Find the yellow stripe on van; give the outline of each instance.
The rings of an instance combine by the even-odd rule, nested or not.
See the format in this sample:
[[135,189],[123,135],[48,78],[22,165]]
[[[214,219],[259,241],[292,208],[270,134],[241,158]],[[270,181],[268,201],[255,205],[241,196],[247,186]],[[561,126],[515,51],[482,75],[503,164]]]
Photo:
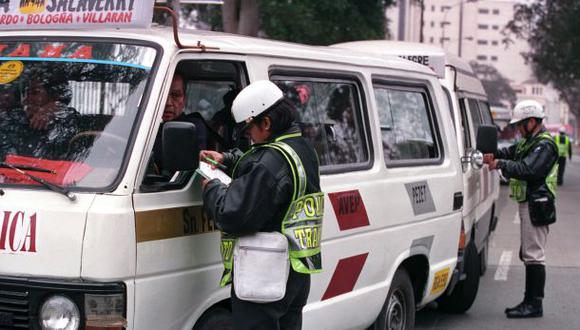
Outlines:
[[136,237],[138,243],[159,240],[168,239],[192,235],[207,233],[217,230],[215,223],[204,214],[201,206],[176,208],[136,212]]

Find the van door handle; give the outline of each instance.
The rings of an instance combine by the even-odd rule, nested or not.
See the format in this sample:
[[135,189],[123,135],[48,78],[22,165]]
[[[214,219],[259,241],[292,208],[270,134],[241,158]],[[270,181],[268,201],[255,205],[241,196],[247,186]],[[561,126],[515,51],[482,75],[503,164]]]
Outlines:
[[458,210],[462,208],[463,204],[463,193],[461,192],[456,192],[455,194],[454,192],[453,205],[453,210]]

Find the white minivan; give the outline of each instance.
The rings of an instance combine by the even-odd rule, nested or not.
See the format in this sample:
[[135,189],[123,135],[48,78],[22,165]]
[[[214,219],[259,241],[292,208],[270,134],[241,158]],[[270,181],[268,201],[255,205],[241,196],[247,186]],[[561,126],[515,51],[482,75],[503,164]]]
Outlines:
[[[421,65],[394,57],[388,59],[325,47],[314,47],[204,31],[174,33],[169,27],[126,29],[48,29],[41,32],[18,30],[0,32],[0,68],[5,68],[0,85],[7,92],[0,115],[0,328],[63,329],[212,329],[232,321],[229,306],[230,289],[218,287],[222,269],[219,250],[220,233],[203,211],[199,178],[192,174],[197,166],[198,137],[194,123],[161,122],[173,75],[179,72],[186,82],[186,112],[197,115],[207,134],[206,148],[247,147],[237,132],[228,109],[234,94],[252,81],[267,79],[274,81],[296,103],[303,132],[317,150],[321,166],[321,184],[325,197],[322,241],[323,273],[313,275],[309,299],[304,311],[303,329],[412,329],[416,309],[444,295],[456,270],[463,218],[480,217],[476,208],[471,215],[461,213],[484,189],[475,182],[465,191],[463,158],[454,132],[464,126],[454,124],[448,103],[450,98],[433,71]],[[53,100],[58,108],[42,125],[33,125],[25,117],[34,96]],[[162,160],[163,170],[151,163],[157,157]],[[162,154],[154,154],[156,144],[162,145]],[[471,162],[481,165],[476,156]]]
[[360,41],[338,44],[335,47],[383,55],[394,55],[430,67],[437,75],[445,93],[448,107],[451,113],[457,138],[457,145],[464,159],[462,170],[465,199],[463,210],[463,230],[465,234],[465,249],[459,253],[462,261],[458,263],[458,270],[461,274],[459,283],[453,283],[444,296],[439,299],[440,308],[453,312],[464,312],[470,308],[477,295],[480,275],[483,275],[487,268],[490,236],[497,224],[496,206],[499,195],[499,176],[497,171],[490,171],[488,167],[470,166],[469,159],[481,156],[476,147],[477,132],[481,126],[494,126],[488,98],[481,82],[474,73],[470,65],[456,56],[445,53],[443,49],[426,44],[380,40],[382,41]]

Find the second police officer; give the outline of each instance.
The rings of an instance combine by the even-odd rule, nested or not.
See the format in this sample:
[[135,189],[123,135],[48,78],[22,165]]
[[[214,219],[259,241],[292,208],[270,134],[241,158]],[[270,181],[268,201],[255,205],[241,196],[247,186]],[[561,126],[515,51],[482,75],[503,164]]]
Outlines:
[[556,221],[556,212],[555,208],[558,149],[551,136],[542,125],[542,121],[545,116],[543,106],[535,100],[526,100],[520,102],[515,106],[510,124],[516,127],[522,138],[512,146],[498,150],[496,155],[488,154],[484,155],[484,162],[488,164],[491,170],[500,169],[503,175],[510,179],[510,197],[519,204],[521,246],[520,251],[520,259],[525,263],[525,292],[523,301],[514,307],[505,309],[506,317],[511,318],[518,318],[539,317],[543,316],[543,306],[542,302],[546,278],[544,249],[546,244],[548,232],[548,226]]
[[[315,150],[301,134],[300,128],[295,121],[295,109],[292,103],[273,82],[264,80],[254,82],[241,91],[233,102],[232,113],[237,123],[246,123],[245,130],[255,144],[244,154],[237,150],[221,153],[205,150],[200,153],[200,160],[210,158],[228,167],[233,180],[228,186],[215,179],[202,182],[204,206],[209,217],[214,219],[222,234],[222,257],[225,269],[221,284],[226,286],[236,275],[236,270],[233,266],[231,253],[224,253],[236,238],[263,232],[277,232],[285,235],[289,243],[290,269],[285,295],[281,300],[267,303],[260,303],[244,300],[236,296],[236,286],[232,285],[232,310],[235,329],[300,329],[302,322],[302,309],[306,303],[310,288],[310,274],[321,271],[320,235],[322,222],[322,212],[304,212],[298,212],[301,206],[309,204],[318,210],[323,210],[323,196],[320,190],[319,165]],[[308,230],[308,244],[297,240],[296,231]]]
[[559,153],[558,168],[558,172],[557,181],[558,185],[563,185],[563,180],[566,164],[566,160],[567,158],[571,159],[572,155],[572,149],[571,145],[570,140],[566,133],[566,129],[562,126],[559,131],[559,134],[554,137],[554,140],[558,147]]

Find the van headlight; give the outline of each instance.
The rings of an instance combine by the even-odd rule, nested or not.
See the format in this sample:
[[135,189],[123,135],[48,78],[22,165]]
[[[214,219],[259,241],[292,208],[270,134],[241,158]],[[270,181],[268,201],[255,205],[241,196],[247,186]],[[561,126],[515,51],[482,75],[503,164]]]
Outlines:
[[64,296],[58,295],[54,295],[47,299],[42,305],[40,311],[40,323],[43,330],[74,330],[79,329],[80,321],[80,314],[79,309],[75,303],[70,299]]

